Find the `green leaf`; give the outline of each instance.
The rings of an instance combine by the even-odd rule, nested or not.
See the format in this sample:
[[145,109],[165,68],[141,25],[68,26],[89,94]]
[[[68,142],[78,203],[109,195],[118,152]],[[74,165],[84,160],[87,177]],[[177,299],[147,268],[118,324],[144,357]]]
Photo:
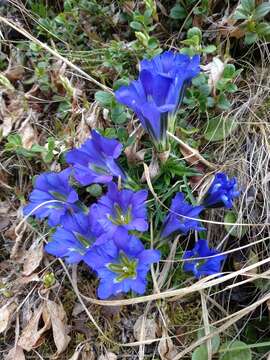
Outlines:
[[229,342],[226,343],[221,346],[220,351],[219,360],[252,360],[251,350],[248,347],[244,342],[238,341],[234,341],[233,343]]
[[[218,335],[216,335],[211,338],[211,342],[212,352],[215,353],[217,352],[220,346],[220,336]],[[205,336],[205,330],[204,328],[199,330],[197,335],[198,339],[199,339]],[[210,333],[214,333],[217,329],[213,326],[210,326]],[[207,343],[200,345],[204,347],[207,349],[207,345],[206,344]]]
[[263,22],[263,23],[258,24],[256,28],[257,34],[260,36],[269,36],[270,34],[270,24],[268,23]]
[[197,27],[192,27],[192,28],[188,30],[187,34],[187,38],[189,39],[195,37],[193,36],[197,36],[200,40],[201,42],[202,37],[202,33],[200,29]]
[[233,14],[233,18],[237,20],[244,20],[248,19],[249,15],[249,12],[245,11],[241,5],[237,7],[235,13]]
[[236,84],[230,83],[229,82],[226,86],[226,88],[225,88],[227,92],[232,93],[236,92],[238,88]]
[[150,49],[154,49],[158,47],[159,45],[159,41],[154,37],[150,37],[148,41],[148,46]]
[[216,47],[215,45],[209,45],[203,48],[203,53],[208,54],[215,52],[217,48]]
[[253,17],[255,20],[259,20],[263,18],[265,16],[270,12],[270,4],[269,2],[265,2],[256,7],[255,12]]
[[103,91],[97,91],[95,94],[95,100],[99,102],[99,103],[105,107],[110,107],[112,104],[112,100],[113,102],[114,97],[113,95],[107,92]]
[[254,33],[249,32],[245,34],[244,42],[247,46],[248,45],[252,44],[258,40],[258,35],[255,33]]
[[143,30],[143,28],[142,24],[136,21],[133,21],[130,23],[130,27],[137,31],[139,31]]
[[237,125],[237,124],[234,119],[230,118],[215,117],[210,119],[205,129],[204,134],[204,138],[209,141],[218,141],[222,140],[226,138],[236,129]]
[[162,172],[166,174],[166,173],[170,172],[173,178],[175,175],[180,176],[192,176],[201,175],[200,172],[190,167],[187,167],[184,163],[179,161],[176,159],[169,159],[162,167]]
[[13,91],[15,90],[13,86],[10,82],[7,77],[2,74],[0,74],[0,85],[5,87],[8,90]]
[[7,137],[8,143],[7,142],[6,146],[8,145],[12,145],[16,147],[17,146],[22,146],[22,140],[20,135],[18,134],[12,134]]
[[229,109],[231,105],[229,101],[224,94],[220,94],[218,100],[217,105],[221,110],[225,110],[225,111]]
[[[239,238],[243,237],[247,230],[247,227],[245,226],[241,226],[225,225],[225,228],[228,233],[233,236]],[[238,218],[237,214],[233,211],[228,211],[230,212],[227,212],[224,218],[224,222],[227,223],[232,223],[232,224],[236,223]]]
[[123,105],[116,103],[118,104],[114,105],[111,111],[111,118],[113,122],[113,123],[118,124],[122,124],[126,122],[127,118],[127,114]]
[[197,348],[195,350],[192,354],[192,360],[208,360],[208,355],[206,347],[205,347],[201,345]]
[[224,68],[223,75],[224,78],[228,79],[232,79],[234,77],[235,71],[235,66],[232,64],[226,64]]
[[187,15],[187,13],[186,9],[179,4],[177,4],[171,9],[169,17],[176,20],[185,19]]
[[255,9],[256,3],[255,5],[255,0],[241,0],[241,4],[244,10],[248,12],[249,14],[253,12]]

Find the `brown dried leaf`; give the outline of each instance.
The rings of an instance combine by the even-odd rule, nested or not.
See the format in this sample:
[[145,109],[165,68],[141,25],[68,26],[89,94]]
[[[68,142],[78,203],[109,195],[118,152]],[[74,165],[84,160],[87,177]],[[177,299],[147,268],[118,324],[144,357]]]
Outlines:
[[95,360],[96,358],[93,350],[91,349],[86,349],[85,347],[81,353],[81,360]]
[[16,284],[23,285],[25,285],[31,282],[36,281],[40,281],[40,279],[37,273],[34,273],[29,276],[22,277],[17,279],[16,282]]
[[0,127],[0,132],[2,132],[2,136],[4,137],[8,136],[14,126],[14,128],[17,128],[25,116],[25,106],[23,97],[18,95],[14,93],[10,93],[8,97],[8,100],[7,105],[4,98],[0,96],[0,117],[2,121],[2,123]]
[[0,308],[0,333],[4,332],[8,327],[11,317],[13,314],[16,308],[17,307],[15,303],[9,303],[11,304],[7,304]]
[[82,117],[81,121],[76,130],[76,143],[79,145],[83,144],[89,137],[90,135],[90,130],[88,125],[87,125],[84,117]]
[[20,346],[16,345],[9,351],[9,352],[5,358],[5,360],[25,360],[25,356],[23,350]]
[[143,162],[146,151],[145,149],[142,149],[138,151],[138,143],[137,141],[131,145],[127,147],[126,147],[125,151],[124,151],[127,158],[129,164],[138,164]]
[[52,324],[53,336],[55,344],[57,348],[57,354],[59,354],[63,352],[67,347],[71,339],[67,334],[67,323],[66,314],[62,305],[63,304],[58,304],[53,301],[49,300],[47,300],[47,307],[51,320]]
[[177,351],[175,346],[170,338],[168,338],[168,335],[166,331],[163,332],[163,337],[160,341],[158,347],[158,352],[161,358],[161,360],[173,360],[176,355],[177,355]]
[[144,340],[148,340],[155,339],[157,331],[157,325],[154,319],[148,319],[143,315],[141,315],[136,321],[133,328],[133,332],[135,339],[139,341]]
[[78,360],[80,356],[81,352],[81,350],[76,350],[73,355],[68,359],[71,360]]
[[18,132],[21,136],[22,142],[23,147],[30,150],[33,145],[38,143],[38,138],[36,132],[32,126],[29,122],[28,117],[22,124],[18,131]]
[[39,266],[43,256],[43,244],[42,242],[36,243],[38,242],[34,242],[29,249],[25,255],[24,258],[23,275],[28,276],[33,273],[34,270]]
[[[40,304],[40,305],[36,310],[31,318],[29,322],[23,330],[21,335],[18,341],[18,345],[22,347],[24,350],[29,351],[36,347],[43,333],[51,327],[51,322],[49,317],[47,316],[45,303],[44,302]],[[44,325],[41,329],[38,329],[41,316],[43,317]]]
[[[149,167],[149,173],[150,179],[154,179],[155,178],[160,174],[160,167],[158,158],[154,150],[153,150],[152,154],[152,158]],[[141,179],[142,182],[145,182],[146,180],[146,176],[144,172]]]
[[99,356],[98,360],[117,360],[117,355],[111,352],[106,352],[106,354],[102,355]]
[[99,116],[101,108],[97,102],[94,102],[90,107],[85,113],[84,116],[86,124],[92,129],[99,128],[103,129],[103,124]]
[[18,64],[13,64],[15,65],[9,64],[8,68],[7,69],[4,73],[5,76],[11,81],[15,81],[20,80],[22,79],[25,72],[24,68],[22,65]]

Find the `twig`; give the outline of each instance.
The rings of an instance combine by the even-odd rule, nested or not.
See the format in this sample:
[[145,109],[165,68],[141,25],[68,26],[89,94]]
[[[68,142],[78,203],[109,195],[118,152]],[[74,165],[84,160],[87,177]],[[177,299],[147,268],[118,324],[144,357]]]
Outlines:
[[206,160],[198,151],[199,150],[194,149],[177,137],[173,134],[168,131],[167,130],[167,134],[173,139],[177,142],[193,155],[196,156],[197,160],[204,164],[209,168],[213,170],[215,170],[217,169],[217,165],[215,165],[212,163]]
[[50,53],[55,57],[61,60],[62,61],[67,65],[83,76],[88,80],[104,90],[110,93],[114,92],[108,87],[99,82],[67,59],[61,55],[55,50],[50,47],[33,36],[28,32],[24,29],[15,25],[12,21],[0,16],[0,22],[2,22],[9,26],[30,40],[37,44],[44,49]]

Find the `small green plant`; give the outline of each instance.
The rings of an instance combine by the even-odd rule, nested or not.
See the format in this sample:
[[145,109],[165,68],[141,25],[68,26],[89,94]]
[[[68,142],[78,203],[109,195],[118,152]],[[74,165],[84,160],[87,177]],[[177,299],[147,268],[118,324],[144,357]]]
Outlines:
[[209,76],[204,73],[199,74],[197,77],[192,80],[192,87],[187,90],[186,97],[184,101],[191,109],[198,108],[201,113],[205,112],[208,108],[212,108],[216,107],[221,110],[225,111],[230,109],[231,104],[227,96],[237,91],[237,86],[234,81],[241,71],[241,69],[237,70],[233,64],[225,64],[223,72],[221,78],[216,82],[215,87],[215,91],[213,92],[210,87],[208,83]]
[[114,95],[104,91],[99,91],[95,93],[95,98],[104,108],[109,110],[109,114],[113,123],[118,125],[122,124],[126,122],[129,116],[127,111],[125,107],[117,102],[114,96]]
[[209,0],[203,0],[198,3],[196,0],[183,0],[185,1],[181,1],[181,3],[177,3],[171,8],[169,16],[173,19],[176,20],[185,20],[185,28],[189,28],[191,26],[192,22],[192,17],[186,19],[191,10],[194,15],[207,15],[209,12]]
[[257,6],[255,0],[241,0],[240,5],[236,9],[235,14],[234,12],[233,18],[237,20],[243,20],[240,27],[245,33],[244,43],[248,45],[260,40],[265,39],[269,41],[270,37],[270,26],[269,22],[264,21],[264,17],[270,12],[270,2],[265,2]]
[[162,51],[159,46],[159,40],[149,34],[155,29],[154,21],[153,21],[156,15],[156,9],[154,6],[150,6],[153,2],[148,1],[148,7],[146,3],[146,9],[143,14],[138,10],[133,13],[133,19],[130,23],[130,27],[135,31],[135,35],[137,39],[133,47],[136,52],[140,51],[147,57],[152,57],[158,54]]
[[41,146],[37,144],[35,144],[29,149],[24,148],[21,135],[17,134],[12,134],[7,137],[7,142],[5,145],[5,151],[15,153],[16,155],[24,157],[30,160],[40,158],[46,163],[51,163],[55,155],[55,152],[58,153],[58,151],[55,151],[56,145],[54,137],[49,137],[45,146]]
[[216,46],[214,45],[208,45],[206,46],[202,45],[202,34],[201,30],[197,27],[193,27],[187,31],[187,37],[185,40],[181,41],[186,47],[182,48],[181,52],[190,56],[192,56],[196,54],[210,54],[215,52],[216,50]]

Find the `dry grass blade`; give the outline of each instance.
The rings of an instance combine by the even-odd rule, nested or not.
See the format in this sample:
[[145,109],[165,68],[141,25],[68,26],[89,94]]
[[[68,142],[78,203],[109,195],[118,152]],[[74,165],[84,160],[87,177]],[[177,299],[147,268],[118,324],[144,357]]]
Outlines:
[[53,335],[54,340],[57,350],[57,354],[59,354],[63,352],[67,347],[71,339],[67,334],[67,323],[66,314],[63,308],[62,304],[58,304],[53,301],[49,300],[48,299],[46,304],[51,321],[52,325]]
[[24,29],[14,24],[12,21],[0,16],[0,21],[4,23],[12,28],[30,40],[39,45],[39,46],[47,51],[57,58],[64,62],[65,64],[83,76],[83,77],[104,90],[108,92],[112,93],[112,90],[106,86],[102,84],[85,72],[70,61],[61,55],[55,50],[51,48],[46,44],[37,39]]

